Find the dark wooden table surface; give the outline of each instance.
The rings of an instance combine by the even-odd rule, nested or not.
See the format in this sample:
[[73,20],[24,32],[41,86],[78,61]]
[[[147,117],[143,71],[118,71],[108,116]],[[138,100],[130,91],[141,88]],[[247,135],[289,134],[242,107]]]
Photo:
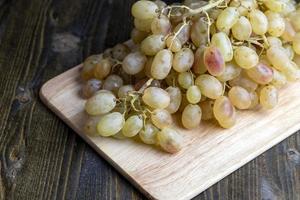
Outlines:
[[[38,96],[38,92],[43,82],[63,72],[79,63],[88,55],[100,52],[104,49],[129,38],[130,29],[132,25],[130,15],[130,7],[134,0],[0,0],[0,170],[0,199],[18,199],[22,200],[49,199],[144,199],[145,197],[139,192],[58,118],[42,104]],[[298,132],[199,195],[196,199],[240,199],[244,200],[264,199],[268,200],[279,199],[295,200],[300,198],[300,132]]]

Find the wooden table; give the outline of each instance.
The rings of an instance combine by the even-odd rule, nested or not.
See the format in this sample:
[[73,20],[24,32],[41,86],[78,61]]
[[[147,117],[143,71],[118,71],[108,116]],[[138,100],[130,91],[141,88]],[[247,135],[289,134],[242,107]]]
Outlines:
[[[132,20],[129,16],[132,0],[4,0],[0,0],[0,153],[0,199],[116,199],[144,199],[145,197],[141,194],[103,159],[99,156],[69,128],[43,105],[38,96],[38,91],[42,83],[74,66],[82,61],[88,55],[100,52],[104,49],[129,38],[130,29],[132,25]],[[235,172],[194,199],[282,199],[293,200],[300,199],[300,131]]]

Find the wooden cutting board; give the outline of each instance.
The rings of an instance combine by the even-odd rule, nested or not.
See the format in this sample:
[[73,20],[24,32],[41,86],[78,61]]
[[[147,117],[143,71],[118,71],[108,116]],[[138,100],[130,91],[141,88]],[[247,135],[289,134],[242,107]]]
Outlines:
[[149,146],[130,140],[119,140],[110,138],[94,137],[90,137],[84,134],[82,128],[87,117],[84,111],[84,101],[79,94],[81,87],[79,75],[81,66],[77,66],[72,69],[56,77],[44,84],[40,92],[41,100],[66,123],[73,129],[103,157],[131,182],[147,196],[154,199],[173,200],[180,200],[192,198],[273,146],[300,129],[300,82],[292,84],[280,91],[280,101],[276,109],[269,111],[264,110],[248,111],[243,111],[238,114],[239,119],[237,124],[234,128],[227,130],[221,128],[212,122],[203,122],[199,128],[189,131],[185,130],[178,126],[178,131],[184,135],[185,143],[183,150],[175,155],[168,154]]

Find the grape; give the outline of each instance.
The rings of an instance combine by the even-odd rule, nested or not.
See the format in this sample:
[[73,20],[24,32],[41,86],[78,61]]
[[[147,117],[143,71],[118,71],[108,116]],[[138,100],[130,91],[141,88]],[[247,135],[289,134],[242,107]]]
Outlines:
[[102,60],[102,55],[93,55],[89,57],[84,61],[83,66],[81,73],[81,78],[84,80],[88,80],[92,78],[94,78],[94,69],[97,64]]
[[299,55],[300,55],[300,33],[297,33],[294,38],[293,41],[293,48],[295,52]]
[[165,42],[164,36],[162,35],[151,35],[149,36],[141,42],[141,48],[142,52],[149,56],[153,56],[157,54],[160,50],[164,49],[166,45]]
[[103,89],[115,92],[117,92],[119,88],[123,85],[123,81],[121,77],[117,75],[111,74],[113,75],[109,75],[106,79],[103,84]]
[[284,33],[285,29],[285,22],[283,18],[282,18],[280,14],[272,12],[273,11],[266,11],[265,14],[268,20],[268,32],[271,36],[278,37],[279,37]]
[[168,127],[161,130],[161,131],[157,133],[157,138],[160,145],[164,150],[170,153],[175,153],[181,150],[183,146],[183,137],[174,129]]
[[172,117],[170,113],[167,110],[163,109],[155,109],[151,114],[151,120],[152,122],[157,128],[162,129],[171,125],[173,121],[172,122]]
[[248,90],[249,91],[255,91],[257,89],[258,85],[258,84],[253,81],[247,76],[246,76],[243,74],[241,74],[241,75],[229,81],[229,85],[232,87],[236,86],[240,86]]
[[199,104],[202,111],[202,119],[205,120],[209,120],[214,118],[213,111],[213,109],[214,101],[210,100],[205,100],[207,101],[204,101]]
[[283,39],[284,40],[288,42],[291,42],[296,34],[296,32],[290,21],[286,19],[284,19],[285,25],[285,29],[282,35],[281,36]]
[[150,32],[151,30],[151,25],[154,19],[150,18],[152,19],[139,19],[135,18],[134,21],[134,25],[137,30],[145,32]]
[[169,49],[170,50],[175,53],[181,50],[182,46],[180,41],[177,37],[173,36],[169,36],[166,41],[166,44]]
[[191,104],[187,105],[182,113],[182,117],[181,120],[184,127],[188,129],[192,129],[198,127],[201,121],[202,113],[201,109],[198,105],[194,105]]
[[164,1],[160,0],[155,0],[154,3],[158,6],[159,10],[160,10],[166,7],[167,5]]
[[202,75],[200,75],[195,81],[195,85],[197,85],[200,89],[201,93],[207,97],[212,99],[216,99],[222,95],[223,93],[223,87],[220,81],[214,77],[206,74]]
[[94,96],[87,100],[85,107],[86,112],[90,115],[98,115],[105,114],[109,112],[115,108],[116,104],[116,98],[111,92],[104,90],[99,90],[101,91],[97,92]]
[[286,85],[287,84],[287,80],[284,74],[280,72],[275,69],[273,69],[273,79],[271,83],[273,85],[278,88],[280,88]]
[[177,36],[177,37],[180,41],[183,46],[188,40],[189,40],[191,27],[189,26],[191,25],[184,25],[184,23],[179,23],[175,28],[173,31],[175,33],[177,33],[181,28],[181,30]]
[[275,68],[280,71],[287,71],[290,67],[291,69],[291,62],[285,51],[284,52],[283,48],[279,48],[274,46],[270,46],[272,47],[267,50],[267,55],[268,59]]
[[259,98],[256,92],[250,92],[249,95],[250,93],[251,100],[251,104],[249,108],[249,109],[253,109],[257,106],[259,105]]
[[292,59],[293,61],[293,59],[295,55],[295,53],[293,49],[292,45],[288,44],[286,44],[283,46],[284,50],[291,61]]
[[217,47],[220,51],[222,55],[225,62],[228,62],[232,60],[233,58],[233,51],[230,39],[228,37],[224,32],[220,32],[213,35],[211,41],[211,45]]
[[295,31],[299,32],[300,30],[300,19],[299,21],[300,16],[300,12],[298,11],[296,12],[294,12],[289,15],[289,18],[295,30]]
[[200,18],[196,21],[195,21],[191,27],[191,33],[190,37],[193,43],[196,47],[200,47],[202,45],[206,45],[208,41],[208,34],[207,36],[208,26],[206,22],[205,22],[203,18]]
[[194,62],[194,55],[192,50],[188,48],[184,48],[179,51],[180,52],[175,53],[175,55],[173,61],[173,69],[178,72],[184,72],[190,69],[192,66]]
[[273,47],[273,46],[276,47],[281,47],[282,46],[282,42],[279,38],[271,36],[267,37],[267,40],[270,46]]
[[222,96],[217,99],[216,100],[213,108],[213,112],[215,117],[219,123],[223,128],[231,128],[236,122],[236,112],[234,107],[228,98],[224,96]]
[[260,102],[263,107],[267,109],[271,109],[275,107],[278,103],[278,91],[274,86],[270,85],[269,86],[265,86],[260,92]]
[[172,67],[172,65],[173,55],[171,51],[166,49],[162,49],[164,50],[159,51],[154,58],[154,59],[151,66],[151,76],[156,79],[160,80],[165,79],[168,75]]
[[94,117],[89,117],[86,123],[85,124],[83,130],[84,128],[84,133],[90,136],[97,136],[100,134],[97,131],[97,125],[101,118],[101,116],[92,116]]
[[179,73],[178,78],[178,82],[179,86],[185,89],[187,89],[194,84],[194,79],[192,73],[188,72],[182,72],[184,73]]
[[147,61],[147,57],[140,52],[138,50],[137,52],[131,53],[126,56],[122,64],[123,70],[128,74],[133,75],[137,74],[143,70],[145,65]]
[[248,91],[245,89],[241,87],[237,86],[231,88],[228,94],[229,98],[233,105],[239,109],[248,109],[251,105],[251,97]]
[[250,24],[251,22],[253,32],[259,35],[263,35],[267,32],[268,28],[268,20],[264,13],[259,10],[255,9],[250,12],[248,18],[249,16]]
[[274,12],[282,12],[284,7],[285,7],[285,5],[284,1],[280,0],[265,0],[263,1],[266,7],[270,10]]
[[207,2],[206,1],[196,0],[186,0],[182,3],[185,5],[193,9],[199,8],[205,5],[207,5]]
[[170,103],[168,107],[164,109],[166,109],[170,114],[173,114],[177,112],[180,106],[182,99],[182,95],[180,89],[177,87],[171,87],[171,86],[166,89],[166,90],[168,93],[170,97]]
[[159,131],[159,129],[155,127],[152,123],[147,122],[145,125],[145,127],[139,132],[139,136],[142,141],[146,144],[156,144],[157,140],[157,134]]
[[125,86],[121,86],[118,91],[118,97],[121,98],[125,98],[127,97],[129,92],[135,91],[134,87],[131,85],[123,85]]
[[249,10],[252,10],[258,7],[256,0],[233,0],[230,2],[230,6],[233,7],[237,7],[238,11],[241,14],[239,15],[245,16],[247,15]]
[[238,20],[239,16],[238,10],[236,8],[232,7],[227,7],[221,12],[217,19],[216,25],[217,25],[218,30],[225,32],[228,32]]
[[228,62],[230,63],[226,63],[226,66],[224,72],[219,76],[217,76],[217,79],[223,82],[226,82],[231,80],[239,76],[242,70],[240,67],[239,68],[235,62]]
[[199,88],[200,87],[193,85],[195,86],[190,86],[187,91],[186,96],[188,101],[192,104],[196,104],[200,102],[201,98],[201,92]]
[[142,98],[145,104],[153,108],[158,108],[163,109],[168,107],[170,103],[170,95],[164,90],[160,88],[154,87],[150,87],[145,90],[143,95]]
[[242,41],[247,40],[249,39],[252,33],[252,27],[250,22],[247,17],[241,16],[237,22],[232,28],[232,35],[237,39]]
[[204,74],[207,70],[206,66],[205,68],[204,59],[204,52],[206,48],[205,46],[200,46],[195,53],[194,58],[194,63],[192,67],[193,72],[196,74]]
[[122,134],[127,137],[133,137],[135,136],[142,130],[143,126],[143,120],[141,116],[137,115],[132,115],[126,120],[122,129]]
[[120,61],[124,61],[122,60],[128,55],[130,51],[128,47],[124,44],[117,44],[117,45],[113,47],[112,52],[112,54],[113,58],[114,58]]
[[285,66],[286,68],[284,72],[283,70],[284,75],[286,76],[288,81],[293,82],[298,81],[300,78],[300,70],[296,63],[295,63],[292,61],[291,61]]
[[259,58],[256,52],[252,49],[248,47],[244,46],[241,46],[236,49],[235,48],[234,54],[234,58],[237,64],[241,67],[245,69],[249,69],[257,65],[259,61]]
[[131,11],[133,16],[136,18],[143,20],[148,19],[152,19],[158,15],[157,11],[158,9],[158,7],[154,2],[145,0],[146,1],[137,1],[137,2],[133,4]]
[[257,83],[263,85],[267,84],[271,82],[273,78],[273,72],[271,68],[266,65],[262,63],[260,63],[254,67],[250,69],[246,70],[248,76]]
[[139,44],[140,43],[148,36],[148,33],[146,32],[140,31],[134,28],[131,33],[131,38],[135,44]]
[[213,46],[206,48],[204,52],[204,63],[208,71],[211,75],[218,76],[224,73],[225,69],[225,62],[220,50],[216,47]]
[[107,77],[111,71],[112,66],[110,61],[108,60],[110,59],[101,59],[96,65],[95,63],[94,70],[94,77],[98,79],[103,79]]
[[125,122],[124,118],[122,114],[118,112],[115,112],[107,114],[103,116],[102,116],[97,126],[97,130],[100,135],[104,137],[106,137],[114,135],[118,133],[122,128]]
[[84,98],[89,98],[93,96],[97,91],[101,89],[102,83],[102,81],[100,80],[95,79],[91,79],[89,80],[83,85],[82,90],[82,94]]
[[169,20],[166,16],[163,15],[159,17],[154,19],[151,24],[151,30],[153,34],[158,34],[167,35],[171,30],[172,25],[171,24]]

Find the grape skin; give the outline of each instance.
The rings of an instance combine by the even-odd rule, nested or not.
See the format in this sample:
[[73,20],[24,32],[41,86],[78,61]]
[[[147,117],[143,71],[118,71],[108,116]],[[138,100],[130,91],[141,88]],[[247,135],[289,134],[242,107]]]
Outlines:
[[157,142],[157,134],[159,131],[160,130],[151,123],[147,122],[144,128],[139,132],[139,136],[142,141],[146,144],[156,144]]
[[116,98],[111,92],[103,90],[96,92],[98,93],[86,101],[85,108],[86,112],[90,115],[98,115],[105,114],[109,112],[115,108],[116,104]]
[[196,104],[200,102],[201,98],[201,92],[198,86],[194,85],[192,86],[190,86],[187,91],[186,96],[188,101],[192,104]]
[[188,129],[192,129],[198,127],[201,121],[202,113],[200,106],[191,104],[190,104],[188,105],[187,105],[182,113],[182,116],[181,120],[184,127]]
[[163,109],[169,106],[170,102],[170,97],[168,93],[162,89],[154,87],[150,87],[145,90],[143,95],[142,98],[145,104],[153,108],[158,108]]
[[236,112],[234,107],[228,98],[224,96],[222,96],[217,99],[216,100],[213,108],[213,112],[215,117],[219,123],[223,128],[231,128],[236,122]]
[[142,130],[143,126],[143,121],[141,116],[136,115],[132,115],[126,120],[122,129],[122,134],[127,137],[133,137],[139,133]]
[[123,115],[118,112],[113,112],[102,116],[97,126],[97,130],[100,135],[104,137],[108,137],[116,134],[123,128],[125,121]]
[[157,133],[157,136],[158,142],[162,148],[166,151],[170,153],[176,153],[182,149],[183,145],[183,138],[175,129],[168,127],[161,130],[161,131]]
[[270,85],[269,86],[265,86],[260,92],[260,102],[263,107],[267,109],[271,109],[275,107],[278,103],[278,91],[274,86]]
[[172,117],[170,113],[167,110],[163,109],[155,109],[151,114],[151,120],[152,122],[157,128],[162,129],[171,125],[173,121],[172,122]]
[[202,94],[212,99],[216,99],[222,95],[223,93],[223,87],[220,81],[214,77],[209,75],[203,74],[205,75],[200,75],[195,81],[195,85],[197,85],[200,89]]

